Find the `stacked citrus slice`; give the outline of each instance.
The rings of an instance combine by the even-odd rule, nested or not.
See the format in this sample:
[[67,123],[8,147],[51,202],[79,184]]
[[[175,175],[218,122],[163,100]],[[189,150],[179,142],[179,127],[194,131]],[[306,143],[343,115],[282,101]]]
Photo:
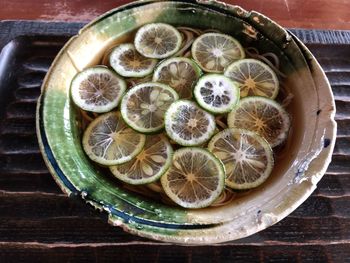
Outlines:
[[191,147],[178,149],[174,154],[171,167],[161,179],[161,183],[165,191],[172,200],[184,207],[189,208],[200,208],[210,205],[220,194],[223,190],[225,182],[225,174],[223,165],[217,158],[206,150],[201,148]]
[[126,88],[126,84],[124,80],[117,76],[114,72],[107,68],[102,66],[98,66],[89,68],[77,74],[74,78],[71,84],[71,92],[73,101],[82,109],[88,111],[100,113],[107,112],[111,110],[117,106]]
[[238,83],[241,93],[241,97],[252,96],[260,96],[267,97],[273,99],[277,96],[279,88],[279,82],[277,77],[273,70],[269,66],[258,60],[254,59],[244,59],[235,62],[230,65],[225,71],[225,75]]
[[201,74],[201,70],[195,62],[187,58],[181,57],[177,57],[175,58],[167,59],[160,64],[154,72],[153,77],[153,81],[163,83],[168,85],[175,89],[178,93],[180,97],[184,99],[188,99],[192,97],[192,89],[194,85],[198,80]]
[[258,186],[267,179],[273,168],[273,152],[267,141],[253,132],[247,130],[235,129],[227,129],[220,132],[213,137],[208,146],[209,150],[222,161],[225,166],[226,172],[226,184],[233,189],[249,189]]
[[242,59],[245,57],[245,53],[240,43],[235,39],[231,36],[219,33],[207,33],[198,37],[194,42],[192,46],[192,55],[194,59],[198,64],[204,71],[209,72],[222,73],[226,67],[236,60]]
[[90,124],[84,133],[83,140],[83,147],[88,156],[94,161],[103,165],[113,165],[123,163],[129,161],[134,157],[142,150],[145,143],[145,135],[137,133],[126,125],[118,112],[112,112],[101,115],[92,122]]
[[169,167],[171,163],[172,153],[172,148],[168,140],[165,136],[161,135],[153,135],[151,136],[147,136],[145,145],[141,152],[134,158],[132,160],[122,164],[110,167],[111,172],[119,179],[127,183],[136,185],[150,183],[156,181]]
[[288,113],[275,99],[280,87],[280,81],[272,69],[261,61],[249,58],[245,60],[245,53],[241,44],[232,36],[216,32],[200,34],[200,30],[195,30],[186,36],[200,35],[195,39],[183,39],[185,28],[177,29],[171,25],[160,23],[143,25],[136,33],[133,43],[122,43],[110,49],[108,67],[103,65],[87,68],[75,76],[71,84],[72,99],[87,118],[83,118],[85,129],[82,140],[83,148],[88,157],[97,164],[108,167],[114,178],[134,187],[146,184],[152,189],[157,186],[157,194],[162,191],[175,203],[186,208],[201,208],[211,205],[225,191],[225,187],[240,190],[255,188],[267,180],[273,169],[274,163],[274,155],[273,148],[283,144],[288,136],[291,123]]

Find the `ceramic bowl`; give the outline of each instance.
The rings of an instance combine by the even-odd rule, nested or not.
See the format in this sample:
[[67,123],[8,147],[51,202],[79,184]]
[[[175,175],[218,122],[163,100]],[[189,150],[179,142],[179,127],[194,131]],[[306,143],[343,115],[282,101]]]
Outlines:
[[[101,16],[86,26],[75,36],[71,38],[56,57],[44,81],[37,109],[37,131],[42,153],[49,169],[57,183],[67,195],[80,195],[87,203],[108,213],[110,224],[122,227],[125,231],[148,238],[170,242],[193,244],[215,243],[238,239],[251,235],[276,223],[288,215],[300,205],[315,189],[330,162],[336,136],[335,105],[330,86],[325,75],[320,66],[308,49],[293,35],[263,15],[253,11],[249,12],[241,8],[214,1],[139,1],[115,9]],[[117,43],[127,41],[125,34],[133,31],[144,24],[156,21],[197,28],[216,29],[235,37],[246,47],[256,47],[261,52],[272,52],[280,58],[281,70],[286,76],[284,82],[291,90],[294,96],[290,108],[292,119],[291,145],[283,158],[279,158],[272,174],[264,184],[249,193],[221,207],[192,210],[169,206],[141,197],[120,187],[109,175],[96,168],[82,151],[81,136],[77,123],[80,117],[70,99],[69,92],[70,83],[75,74],[85,68],[100,62],[104,52]]]

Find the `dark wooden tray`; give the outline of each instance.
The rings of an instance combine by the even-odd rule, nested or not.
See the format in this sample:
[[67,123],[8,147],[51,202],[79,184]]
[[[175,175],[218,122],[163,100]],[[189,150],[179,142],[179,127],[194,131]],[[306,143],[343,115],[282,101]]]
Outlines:
[[104,215],[94,211],[79,200],[69,199],[60,190],[49,173],[42,159],[37,142],[35,128],[35,108],[43,78],[56,54],[71,35],[76,34],[82,23],[52,23],[21,21],[5,21],[0,23],[0,72],[0,262],[73,262],[82,260],[104,262],[112,261],[129,262],[212,262],[350,262],[350,31],[321,31],[291,30],[306,43],[322,65],[332,85],[337,107],[338,136],[332,162],[327,172],[310,198],[292,214],[277,224],[257,234],[241,240],[210,246],[185,247],[143,239],[126,233],[119,228],[109,226]]

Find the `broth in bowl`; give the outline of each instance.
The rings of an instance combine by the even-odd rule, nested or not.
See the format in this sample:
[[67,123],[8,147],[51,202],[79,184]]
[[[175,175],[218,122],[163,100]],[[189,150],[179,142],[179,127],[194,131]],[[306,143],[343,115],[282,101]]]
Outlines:
[[125,37],[126,41],[110,47],[104,55],[99,64],[79,72],[73,80],[71,87],[72,98],[81,113],[81,128],[83,132],[83,149],[96,165],[109,166],[104,172],[117,179],[123,188],[165,204],[178,205],[188,208],[216,207],[225,205],[235,199],[249,194],[250,190],[263,184],[273,171],[274,164],[287,150],[291,123],[288,108],[293,96],[284,82],[286,76],[281,70],[279,57],[272,52],[262,52],[254,47],[244,47],[232,36],[213,29],[201,29],[153,22],[142,27]]

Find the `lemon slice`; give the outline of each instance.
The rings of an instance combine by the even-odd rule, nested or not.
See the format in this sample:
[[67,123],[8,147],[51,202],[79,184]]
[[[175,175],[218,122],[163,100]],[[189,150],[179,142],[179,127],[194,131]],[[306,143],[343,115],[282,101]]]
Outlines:
[[166,194],[176,203],[185,208],[202,208],[208,206],[215,201],[224,189],[225,179],[225,173],[223,165],[217,158],[205,149],[194,147],[185,147],[174,152],[172,164],[166,173],[161,178],[161,183]]
[[182,57],[178,57],[174,58],[171,58],[164,61],[157,67],[153,75],[153,81],[160,82],[168,85],[175,89],[179,95],[180,98],[187,99],[192,97],[192,88],[199,78],[201,74],[201,71],[197,64],[190,59]]
[[164,127],[164,115],[171,103],[178,99],[178,94],[170,87],[164,84],[153,82],[146,83],[143,83],[135,86],[126,93],[121,102],[121,113],[123,118],[128,125],[137,131],[144,133],[152,133],[158,131]]
[[239,100],[240,96],[239,90],[236,84],[228,78],[222,75],[216,74],[207,74],[200,78],[196,85],[194,89],[194,95],[199,105],[203,108],[212,113],[216,114],[230,112]]
[[166,58],[176,53],[180,49],[182,41],[182,37],[180,32],[174,27],[170,25],[162,23],[153,23],[142,26],[137,32],[135,36],[134,43],[137,50],[141,54],[146,57],[153,58]]
[[230,128],[232,129],[225,129],[214,136],[209,143],[208,146],[209,151],[222,161],[226,170],[226,185],[234,189],[248,189],[257,187],[265,181],[271,173],[274,163],[273,154],[272,150],[267,141],[255,133],[247,130]]
[[277,96],[279,89],[279,81],[274,71],[267,65],[258,60],[254,59],[244,59],[235,62],[228,66],[225,71],[224,75],[228,77],[239,84],[240,92],[241,97],[252,96],[260,96],[267,97],[273,99]]
[[222,73],[227,66],[233,62],[237,60],[241,59],[245,57],[245,53],[242,46],[237,40],[230,36],[220,33],[205,33],[197,38],[194,42],[192,46],[191,52],[192,56],[197,63],[204,71],[209,72],[218,73]]
[[131,184],[135,185],[146,184],[156,181],[169,167],[171,163],[172,153],[172,148],[168,140],[165,136],[161,135],[153,135],[151,136],[147,136],[145,145],[143,149],[135,158],[130,161],[126,163],[110,167],[112,174],[122,181]]
[[227,119],[228,125],[231,128],[240,128],[250,130],[255,132],[266,139],[272,148],[284,142],[288,135],[288,132],[290,128],[290,119],[288,114],[283,107],[273,100],[262,97],[247,97],[242,99],[235,108],[235,109],[230,112]]
[[95,66],[97,67],[88,68],[77,74],[73,79],[70,88],[72,99],[77,106],[84,110],[99,113],[108,112],[117,106],[126,88],[126,84],[124,80],[117,76],[114,72],[103,66]]
[[142,149],[145,143],[146,136],[138,133],[127,126],[121,117],[119,112],[109,112],[111,113],[106,113],[100,116],[90,123],[84,133],[82,142],[84,151],[91,160],[103,165],[114,165],[124,163],[130,160],[138,154]]
[[195,103],[191,101],[187,100],[180,100],[171,104],[165,115],[165,126],[166,132],[170,138],[180,145],[187,146],[192,146],[199,145],[207,141],[214,134],[216,126],[214,116],[202,109]]
[[110,54],[109,61],[111,66],[116,72],[122,76],[127,77],[143,77],[153,72],[153,70],[157,63],[157,59],[147,58],[138,53],[133,44],[121,44],[113,49]]

